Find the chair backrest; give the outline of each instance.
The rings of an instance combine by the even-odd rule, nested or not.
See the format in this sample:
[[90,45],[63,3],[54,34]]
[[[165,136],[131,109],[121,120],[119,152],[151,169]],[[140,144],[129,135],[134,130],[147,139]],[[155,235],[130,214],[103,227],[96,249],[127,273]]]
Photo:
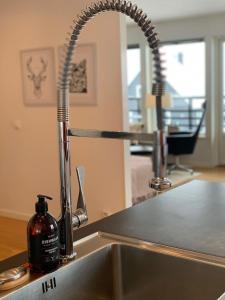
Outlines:
[[206,101],[202,104],[203,110],[202,116],[199,123],[199,124],[196,129],[195,133],[194,134],[196,137],[197,138],[199,134],[200,130],[204,120],[206,112]]
[[192,154],[195,148],[200,130],[206,113],[206,101],[203,105],[203,112],[199,123],[197,127],[195,132],[191,133],[183,132],[185,133],[179,134],[175,134],[167,137],[168,149],[168,153],[173,155]]

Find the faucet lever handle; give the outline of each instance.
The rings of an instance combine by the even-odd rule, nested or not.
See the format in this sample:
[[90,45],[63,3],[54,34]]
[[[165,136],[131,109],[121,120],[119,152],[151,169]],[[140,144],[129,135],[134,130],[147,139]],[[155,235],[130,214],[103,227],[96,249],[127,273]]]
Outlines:
[[87,223],[88,219],[86,205],[83,188],[84,184],[85,169],[81,166],[77,166],[76,169],[77,176],[79,188],[79,193],[77,203],[77,208],[75,212],[73,214],[72,220],[73,226],[74,228],[78,228],[83,224]]
[[77,209],[84,209],[82,210],[86,211],[86,206],[84,194],[83,188],[84,186],[85,168],[83,166],[79,166],[75,168],[77,169],[76,170],[77,176],[79,188],[79,192],[77,204]]

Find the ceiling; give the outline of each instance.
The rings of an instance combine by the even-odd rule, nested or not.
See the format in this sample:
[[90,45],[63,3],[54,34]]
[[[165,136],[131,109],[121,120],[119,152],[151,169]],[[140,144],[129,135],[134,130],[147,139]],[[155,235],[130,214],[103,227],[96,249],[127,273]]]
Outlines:
[[[142,8],[153,21],[161,21],[180,18],[185,17],[205,15],[220,13],[225,12],[225,0],[132,0],[132,3],[136,3],[139,8]],[[129,23],[133,23],[128,17],[127,22]]]

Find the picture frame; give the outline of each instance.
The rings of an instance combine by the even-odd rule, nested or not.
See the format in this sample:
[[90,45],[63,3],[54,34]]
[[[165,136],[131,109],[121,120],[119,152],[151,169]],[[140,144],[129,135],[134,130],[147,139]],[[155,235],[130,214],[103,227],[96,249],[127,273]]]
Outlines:
[[57,104],[56,95],[56,85],[55,74],[54,51],[54,47],[49,47],[47,48],[32,49],[26,50],[21,50],[20,54],[21,60],[22,83],[23,85],[23,100],[25,105],[32,106],[55,105]]
[[[70,104],[78,106],[93,106],[97,105],[96,88],[96,48],[95,44],[89,43],[91,44],[80,44],[76,46],[72,63],[72,69],[70,87]],[[59,47],[59,55],[62,59],[63,51],[63,47]]]

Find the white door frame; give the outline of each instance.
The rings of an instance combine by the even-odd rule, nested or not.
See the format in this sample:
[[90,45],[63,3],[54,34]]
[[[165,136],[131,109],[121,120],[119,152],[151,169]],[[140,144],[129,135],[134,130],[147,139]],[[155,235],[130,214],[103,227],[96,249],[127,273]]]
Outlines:
[[223,45],[225,42],[225,37],[218,39],[218,61],[217,65],[218,67],[217,69],[218,73],[217,74],[219,75],[217,79],[218,79],[217,90],[218,88],[217,105],[217,113],[218,119],[217,123],[218,143],[218,152],[219,164],[221,165],[225,165],[225,132],[223,132],[223,91],[225,83],[224,81],[225,79],[225,71],[223,70],[225,66],[225,56],[223,56]]

